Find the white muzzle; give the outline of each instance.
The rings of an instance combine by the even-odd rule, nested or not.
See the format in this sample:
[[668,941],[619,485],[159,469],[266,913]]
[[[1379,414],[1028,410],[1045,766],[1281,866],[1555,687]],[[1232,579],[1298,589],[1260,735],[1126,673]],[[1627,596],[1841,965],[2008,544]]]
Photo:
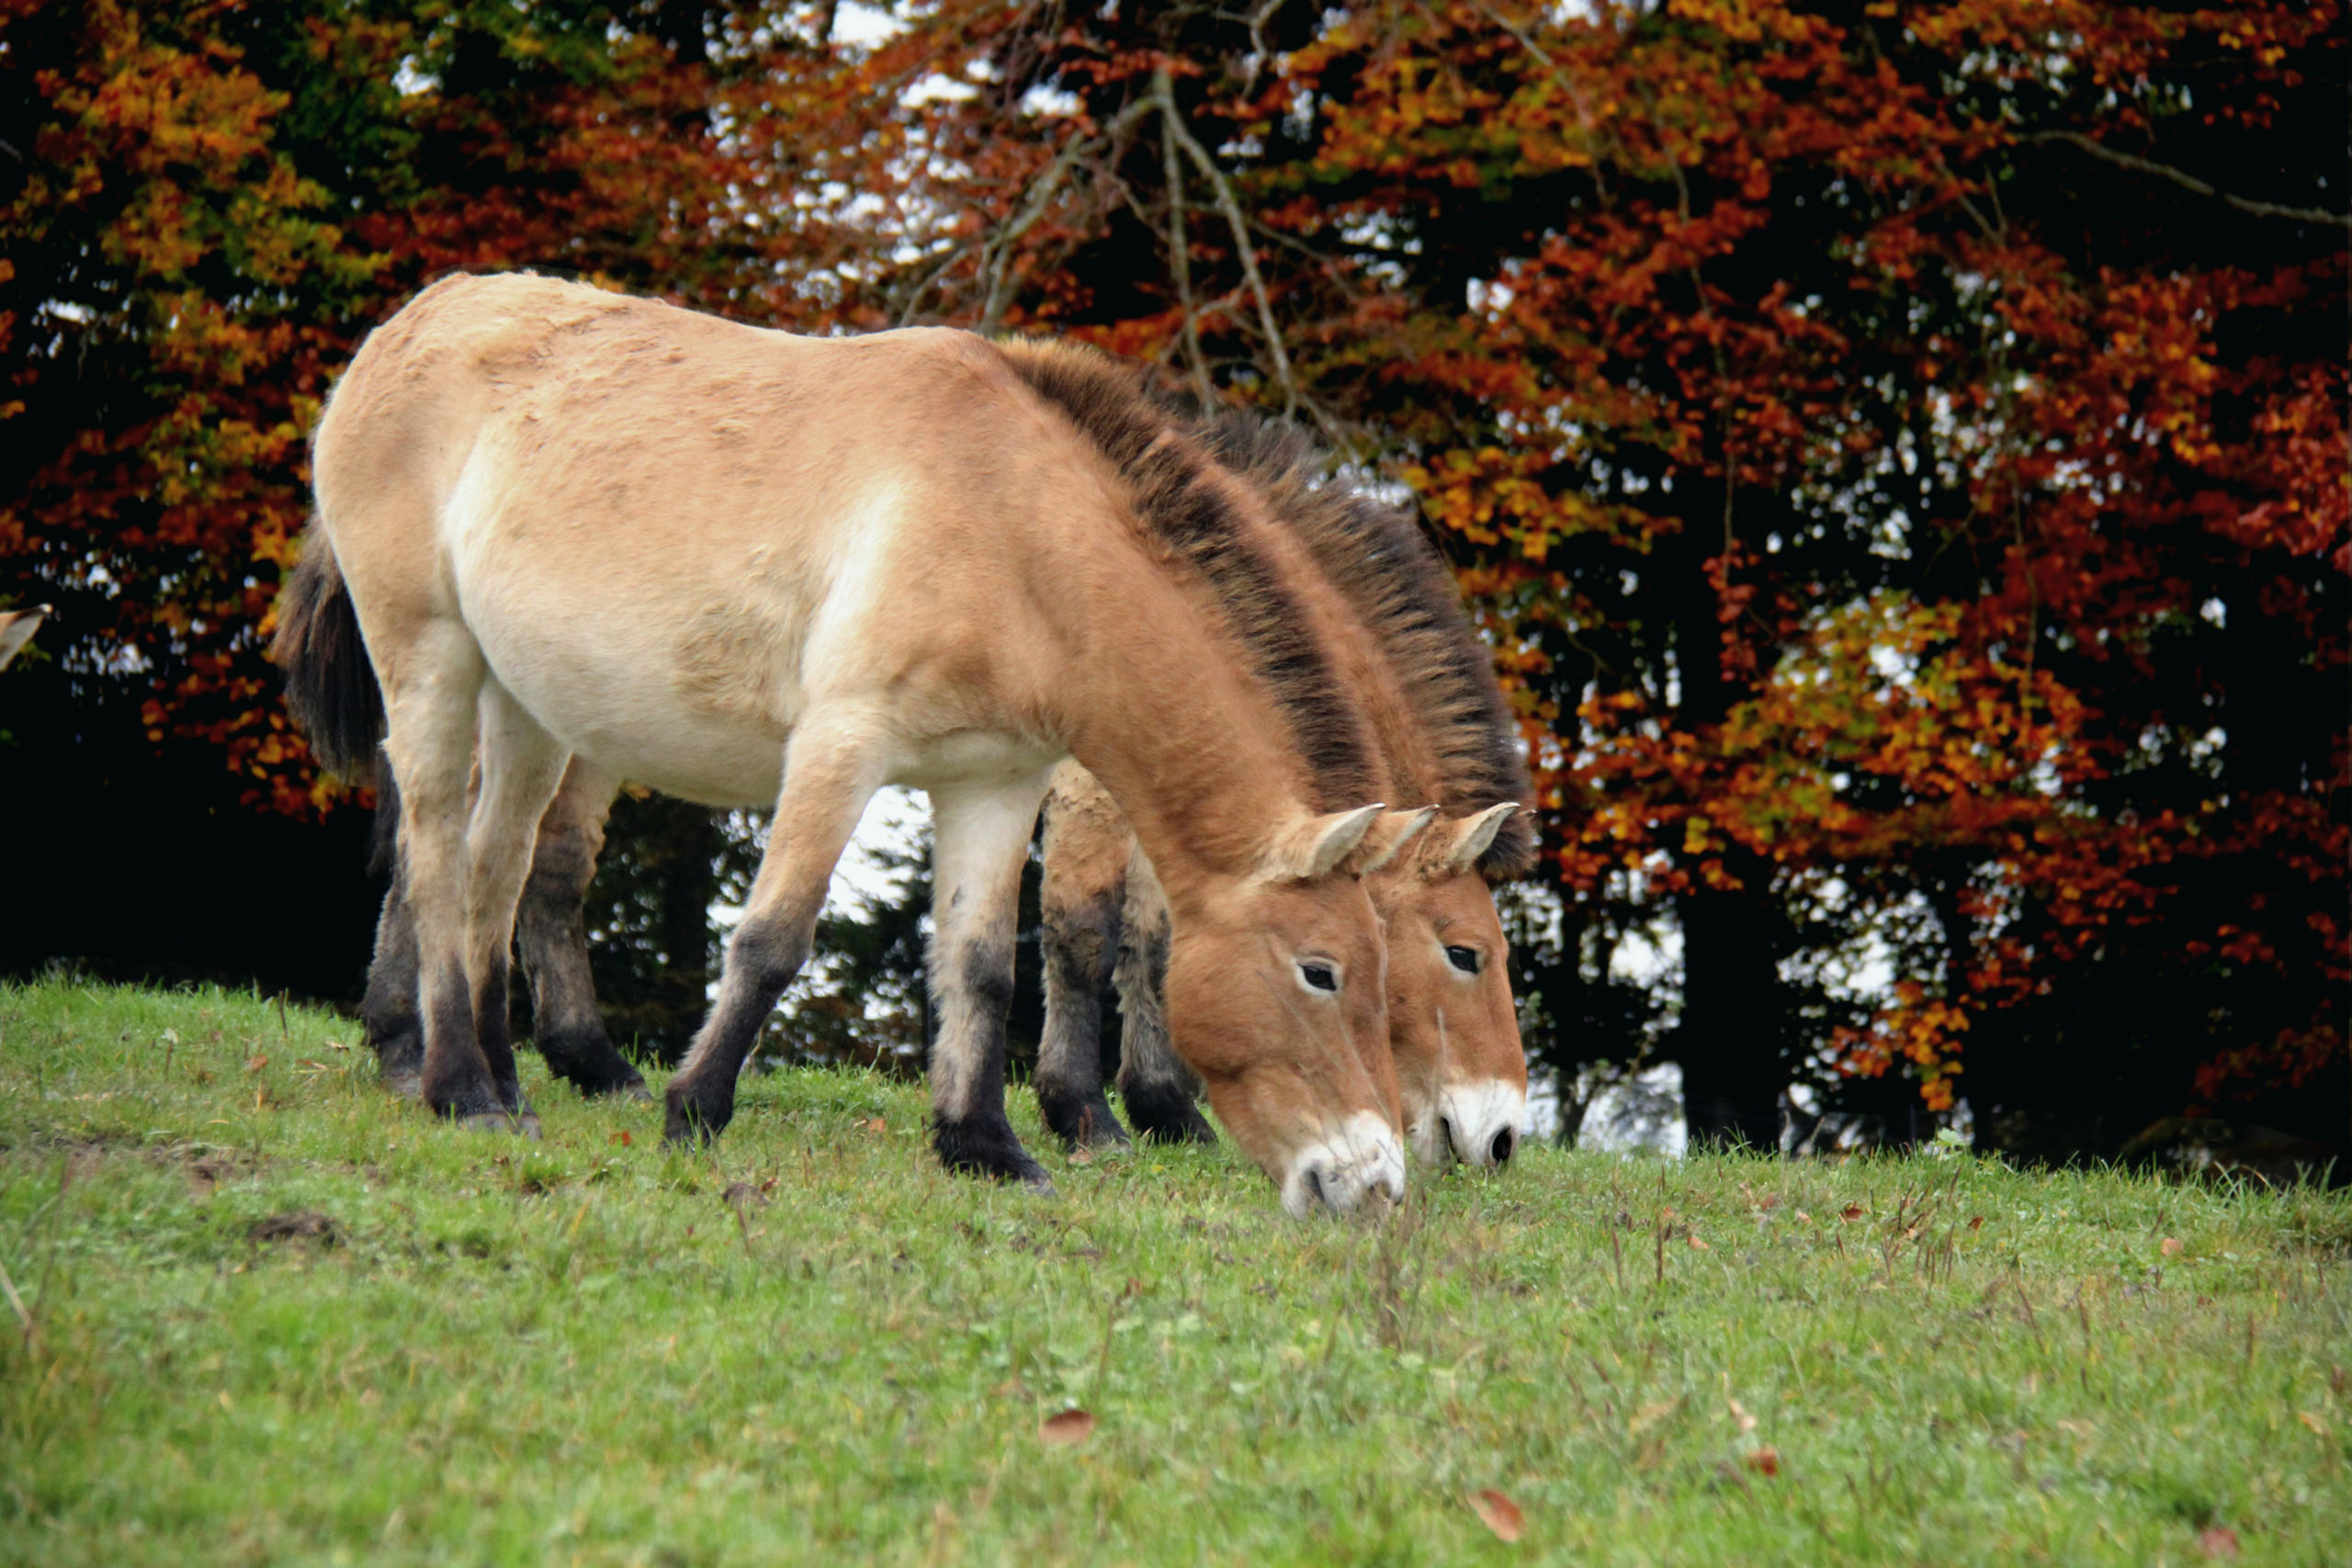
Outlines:
[[1357,1112],[1324,1137],[1294,1154],[1281,1185],[1282,1205],[1295,1219],[1304,1220],[1320,1210],[1344,1216],[1369,1208],[1381,1208],[1401,1200],[1405,1190],[1405,1154],[1395,1131],[1383,1121],[1367,1112]]

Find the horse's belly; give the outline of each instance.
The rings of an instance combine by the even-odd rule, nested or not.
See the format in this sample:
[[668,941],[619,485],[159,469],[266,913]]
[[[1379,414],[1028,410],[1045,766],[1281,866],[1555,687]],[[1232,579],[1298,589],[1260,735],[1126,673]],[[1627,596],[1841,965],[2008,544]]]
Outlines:
[[785,743],[798,705],[798,685],[788,658],[732,649],[723,695],[711,680],[714,640],[651,612],[647,594],[616,591],[587,574],[496,571],[493,558],[460,563],[458,577],[466,625],[482,649],[492,675],[533,718],[571,751],[614,776],[689,800],[715,806],[772,806],[780,789]]

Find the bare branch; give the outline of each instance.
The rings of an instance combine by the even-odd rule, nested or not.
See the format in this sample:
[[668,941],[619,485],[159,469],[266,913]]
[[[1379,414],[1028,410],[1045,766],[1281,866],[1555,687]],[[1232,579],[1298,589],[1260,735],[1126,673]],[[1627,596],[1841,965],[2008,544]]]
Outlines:
[[1155,75],[1153,92],[1170,136],[1181,146],[1210,186],[1219,209],[1228,222],[1246,281],[1256,307],[1260,326],[1285,398],[1284,414],[1295,414],[1300,403],[1299,392],[1249,234],[1249,223],[1226,177],[1210,154],[1192,134],[1178,111],[1168,73],[1163,70]]
[[1163,64],[1155,71],[1152,91],[1164,107],[1160,118],[1160,136],[1168,206],[1168,236],[1173,275],[1183,313],[1182,337],[1186,361],[1196,395],[1205,403],[1213,400],[1213,390],[1202,355],[1197,312],[1192,285],[1182,164],[1170,115],[1164,107],[1173,97],[1168,68]]
[[2233,207],[2254,215],[2280,218],[2352,229],[2352,215],[2311,208],[2297,208],[2251,199],[2222,191],[2180,169],[2116,151],[2079,132],[2059,130],[2029,134],[2020,140],[2031,142],[2064,142],[2098,159],[2169,181],[2198,195],[2217,198]]

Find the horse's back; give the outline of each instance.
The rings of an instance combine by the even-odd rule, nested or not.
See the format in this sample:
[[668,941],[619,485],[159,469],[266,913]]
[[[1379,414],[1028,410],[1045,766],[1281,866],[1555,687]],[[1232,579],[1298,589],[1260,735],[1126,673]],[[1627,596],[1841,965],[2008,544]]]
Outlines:
[[[566,743],[617,772],[704,799],[753,797],[772,779],[777,742],[812,697],[848,690],[888,691],[915,727],[921,691],[994,684],[977,671],[1015,656],[1005,609],[1033,599],[1039,498],[1081,475],[993,349],[971,334],[928,328],[840,340],[795,336],[544,277],[511,275],[437,283],[371,336],[337,394],[318,444],[321,505],[348,578],[400,614],[461,620],[504,683]],[[655,770],[656,756],[710,759],[707,780]]]

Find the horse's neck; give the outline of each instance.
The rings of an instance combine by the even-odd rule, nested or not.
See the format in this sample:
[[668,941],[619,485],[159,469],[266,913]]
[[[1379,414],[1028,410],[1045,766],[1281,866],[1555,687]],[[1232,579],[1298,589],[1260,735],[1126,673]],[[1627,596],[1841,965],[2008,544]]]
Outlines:
[[1086,620],[1071,640],[1091,651],[1083,668],[1057,684],[1051,700],[1065,743],[1117,803],[1162,878],[1181,890],[1204,876],[1248,875],[1276,830],[1321,807],[1283,716],[1246,668],[1241,652],[1213,629],[1213,620],[1163,579],[1129,597],[1074,596],[1062,612]]

